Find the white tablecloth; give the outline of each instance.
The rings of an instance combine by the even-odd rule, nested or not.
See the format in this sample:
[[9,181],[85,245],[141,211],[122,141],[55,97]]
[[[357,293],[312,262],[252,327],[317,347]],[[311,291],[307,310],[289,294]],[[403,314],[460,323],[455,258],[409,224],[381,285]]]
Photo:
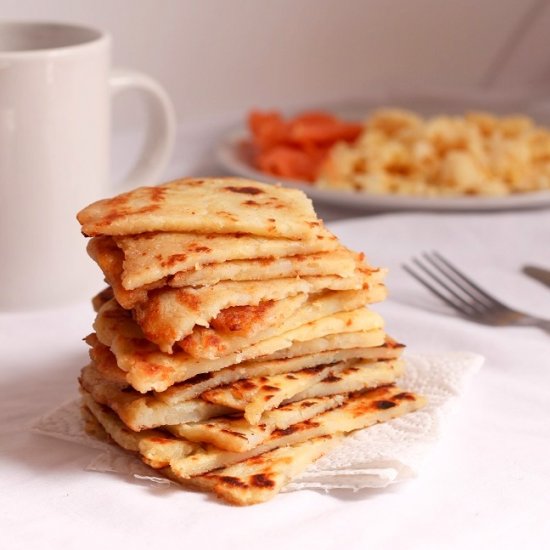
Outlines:
[[458,319],[401,270],[400,263],[419,251],[437,249],[468,271],[482,284],[511,305],[550,318],[550,290],[520,274],[519,267],[526,262],[550,265],[550,211],[477,215],[393,214],[335,223],[333,228],[347,244],[365,251],[373,263],[390,267],[390,300],[377,308],[386,318],[389,332],[418,352],[460,350],[481,353],[488,360],[465,395],[444,436],[416,479],[382,490],[322,492],[307,490],[282,495],[263,505],[247,508],[225,507],[206,495],[171,488],[155,489],[118,476],[84,471],[95,451],[88,448],[30,433],[27,428],[33,420],[76,394],[76,377],[88,354],[81,337],[89,333],[94,314],[88,302],[40,313],[0,314],[0,435],[1,439],[0,548],[158,548],[278,548],[386,548],[397,549],[548,548],[550,532],[550,336],[535,328],[490,328]]

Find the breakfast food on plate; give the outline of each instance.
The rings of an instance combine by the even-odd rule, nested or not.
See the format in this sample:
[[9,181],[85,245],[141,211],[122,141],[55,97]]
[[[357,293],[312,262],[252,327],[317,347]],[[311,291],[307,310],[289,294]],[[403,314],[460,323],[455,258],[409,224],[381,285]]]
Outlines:
[[365,122],[362,134],[353,144],[338,143],[332,150],[320,172],[317,183],[320,187],[352,190],[380,194],[396,194],[422,196],[498,196],[537,190],[550,189],[550,131],[536,125],[530,118],[523,116],[496,117],[487,113],[472,112],[462,116],[440,116],[425,119],[409,111],[389,109],[374,112]]
[[87,337],[91,362],[81,370],[80,383],[85,423],[90,433],[113,441],[176,482],[212,491],[231,503],[250,504],[265,501],[351,432],[419,409],[425,400],[394,385],[403,372],[402,346],[385,334],[382,317],[365,306],[385,299],[384,270],[368,265],[363,255],[348,250],[323,225],[302,192],[235,178],[187,178],[161,186],[140,189],[89,205],[77,215],[84,234],[91,237],[87,250],[103,272],[109,287],[94,297],[94,332]]
[[519,115],[499,117],[485,112],[469,112],[462,116],[443,115],[427,118],[403,109],[379,109],[370,114],[362,125],[341,121],[329,114],[320,112],[301,115],[286,121],[277,113],[250,113],[249,122],[254,152],[253,164],[267,174],[311,183],[321,188],[380,194],[393,194],[425,197],[452,196],[499,196],[525,192],[550,189],[550,131],[528,117]]
[[342,120],[328,113],[319,111],[303,113],[295,117],[286,119],[278,112],[264,112],[254,111],[249,114],[248,123],[252,138],[254,164],[262,171],[271,175],[311,182],[315,181],[321,166],[333,145],[338,142],[352,142],[360,135],[362,128],[360,124]]

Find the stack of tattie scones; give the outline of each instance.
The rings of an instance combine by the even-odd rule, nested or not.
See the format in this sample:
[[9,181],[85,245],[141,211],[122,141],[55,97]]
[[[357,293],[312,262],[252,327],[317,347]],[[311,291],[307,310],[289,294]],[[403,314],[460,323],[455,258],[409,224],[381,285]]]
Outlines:
[[87,337],[91,360],[80,376],[84,415],[89,429],[106,436],[173,480],[212,491],[234,504],[252,504],[268,500],[318,458],[336,446],[349,433],[411,412],[424,405],[421,397],[393,385],[403,372],[402,347],[384,333],[382,317],[364,306],[385,299],[384,271],[367,265],[362,255],[347,250],[317,217],[310,202],[301,191],[239,179],[188,179],[153,187],[146,187],[92,204],[77,214],[84,234],[91,237],[87,251],[99,265],[109,286],[92,300],[97,313],[93,334]]

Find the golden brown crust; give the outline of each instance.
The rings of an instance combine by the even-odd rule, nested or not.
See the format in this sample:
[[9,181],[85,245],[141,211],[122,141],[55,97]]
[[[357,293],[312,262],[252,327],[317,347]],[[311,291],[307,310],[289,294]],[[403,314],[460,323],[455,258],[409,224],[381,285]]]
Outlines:
[[210,326],[216,330],[223,332],[237,332],[245,335],[263,319],[269,310],[273,309],[275,300],[261,301],[257,306],[236,306],[224,309],[210,322]]

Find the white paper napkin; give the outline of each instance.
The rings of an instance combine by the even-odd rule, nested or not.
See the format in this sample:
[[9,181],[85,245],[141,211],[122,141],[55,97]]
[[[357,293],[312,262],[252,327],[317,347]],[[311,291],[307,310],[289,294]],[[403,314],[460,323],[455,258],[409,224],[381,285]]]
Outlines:
[[[424,409],[397,419],[362,430],[347,438],[338,447],[315,463],[298,478],[288,485],[284,490],[289,491],[305,488],[346,489],[356,490],[371,487],[384,487],[411,477],[415,475],[428,451],[441,435],[442,425],[469,381],[485,361],[480,355],[463,352],[433,355],[406,354],[406,373],[398,386],[424,395],[429,401]],[[33,432],[87,445],[100,451],[91,462],[87,469],[100,472],[111,472],[128,475],[160,484],[173,483],[159,476],[134,456],[118,448],[90,437],[85,433],[80,414],[78,400],[73,400],[38,420],[32,427]]]

